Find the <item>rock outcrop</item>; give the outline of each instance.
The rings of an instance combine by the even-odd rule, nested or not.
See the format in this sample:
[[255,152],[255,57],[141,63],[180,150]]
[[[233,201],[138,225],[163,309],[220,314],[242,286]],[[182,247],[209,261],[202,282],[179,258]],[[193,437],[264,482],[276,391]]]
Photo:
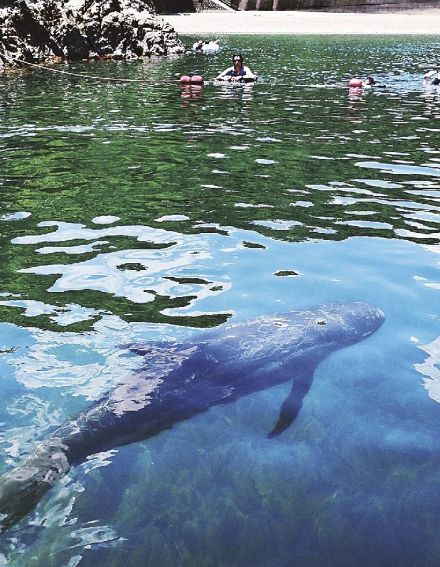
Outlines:
[[19,0],[12,2],[0,2],[0,67],[20,65],[20,61],[35,63],[53,60],[63,61],[87,59],[127,59],[148,58],[154,55],[165,55],[184,52],[184,47],[172,27],[155,14],[151,4],[140,0]]

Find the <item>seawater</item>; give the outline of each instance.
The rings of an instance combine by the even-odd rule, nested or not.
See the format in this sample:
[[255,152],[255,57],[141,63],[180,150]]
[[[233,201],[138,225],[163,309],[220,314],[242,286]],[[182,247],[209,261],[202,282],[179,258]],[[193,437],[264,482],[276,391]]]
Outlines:
[[[74,469],[48,493],[33,513],[0,537],[0,565],[202,567],[437,566],[440,553],[439,534],[440,397],[439,274],[440,90],[423,87],[422,76],[438,56],[438,38],[226,36],[217,55],[194,54],[146,63],[80,63],[54,69],[135,82],[93,81],[36,69],[0,77],[1,242],[0,337],[2,474],[21,461],[49,432],[135,371],[143,361],[129,352],[126,345],[165,339],[187,339],[207,328],[264,314],[337,301],[368,301],[385,311],[385,325],[367,341],[335,353],[319,367],[296,422],[276,440],[267,438],[289,389],[289,383],[213,409],[151,439],[92,457]],[[256,85],[233,88],[208,82],[200,89],[180,89],[178,77],[195,72],[210,80],[230,63],[231,54],[242,51],[249,66],[262,77]],[[371,74],[387,88],[364,91],[346,89],[349,77]]]

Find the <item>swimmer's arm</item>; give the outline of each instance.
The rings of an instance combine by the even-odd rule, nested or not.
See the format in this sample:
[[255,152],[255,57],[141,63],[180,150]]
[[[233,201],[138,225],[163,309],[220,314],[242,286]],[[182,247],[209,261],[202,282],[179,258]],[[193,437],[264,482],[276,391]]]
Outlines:
[[245,74],[244,77],[246,79],[250,79],[255,80],[257,77],[257,75],[252,72],[249,67],[245,66],[244,67]]
[[232,77],[230,76],[232,75],[228,75],[228,72],[230,72],[232,68],[231,67],[226,69],[217,76],[215,80],[223,80],[230,81]]
[[425,72],[424,78],[425,80],[430,78],[437,74],[437,71],[435,70],[431,70],[426,73]]

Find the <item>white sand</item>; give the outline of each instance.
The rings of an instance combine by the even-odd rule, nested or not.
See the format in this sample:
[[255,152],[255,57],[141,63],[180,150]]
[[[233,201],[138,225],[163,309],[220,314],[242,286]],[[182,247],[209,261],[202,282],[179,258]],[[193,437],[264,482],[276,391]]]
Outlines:
[[223,11],[210,11],[198,13],[171,15],[161,16],[172,25],[178,34],[196,35],[249,34],[329,34],[410,35],[433,34],[438,35],[440,31],[440,8],[438,9],[422,9],[400,12],[368,13],[350,13],[293,11],[260,12],[250,11],[227,12]]

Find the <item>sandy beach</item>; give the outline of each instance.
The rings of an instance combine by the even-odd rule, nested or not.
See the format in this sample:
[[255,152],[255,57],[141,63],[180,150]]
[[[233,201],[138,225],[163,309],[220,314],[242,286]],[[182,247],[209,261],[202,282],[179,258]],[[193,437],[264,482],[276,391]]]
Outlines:
[[440,31],[440,9],[417,10],[398,12],[368,13],[352,13],[289,11],[268,12],[244,11],[231,12],[219,11],[210,11],[198,13],[170,15],[161,16],[172,25],[178,34],[189,35],[260,34],[342,34],[365,35],[418,35],[433,34],[437,35]]

